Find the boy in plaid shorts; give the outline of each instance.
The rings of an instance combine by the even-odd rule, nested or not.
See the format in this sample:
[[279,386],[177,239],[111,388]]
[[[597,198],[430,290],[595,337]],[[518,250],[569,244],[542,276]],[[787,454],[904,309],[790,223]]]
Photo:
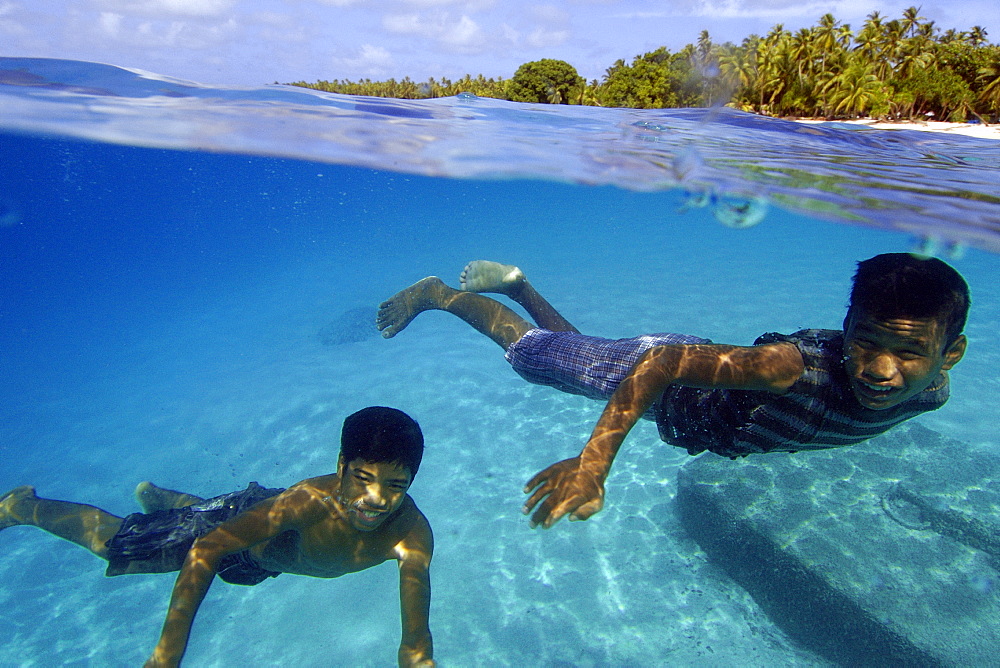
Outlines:
[[[517,266],[474,260],[461,274],[459,291],[448,287],[436,277],[424,278],[381,304],[375,323],[386,339],[396,335],[424,310],[443,310],[456,315],[501,346],[513,368],[528,381],[608,402],[581,454],[548,467],[527,482],[524,513],[534,512],[531,525],[549,527],[566,514],[573,520],[585,520],[603,507],[604,481],[627,434],[640,418],[655,419],[662,440],[697,454],[706,450],[733,458],[758,453],[840,447],[865,441],[916,415],[942,406],[949,396],[948,370],[961,359],[967,346],[963,330],[969,307],[969,289],[959,273],[939,259],[890,252],[858,263],[843,331],[810,329],[787,335],[772,333],[761,335],[752,346],[723,345],[685,334],[654,334],[615,340],[582,335],[534,289]],[[525,308],[537,327],[500,302],[476,293],[502,293]]]

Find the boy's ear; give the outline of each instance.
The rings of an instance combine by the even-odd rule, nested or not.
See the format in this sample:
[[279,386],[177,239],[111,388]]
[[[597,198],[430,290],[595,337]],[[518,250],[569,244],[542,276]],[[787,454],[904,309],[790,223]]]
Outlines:
[[345,470],[345,463],[344,458],[341,453],[338,457],[337,468],[337,472],[339,477],[343,477]]
[[953,343],[945,350],[944,355],[945,361],[942,366],[942,370],[949,370],[962,359],[965,353],[967,345],[967,340],[965,335],[959,335]]

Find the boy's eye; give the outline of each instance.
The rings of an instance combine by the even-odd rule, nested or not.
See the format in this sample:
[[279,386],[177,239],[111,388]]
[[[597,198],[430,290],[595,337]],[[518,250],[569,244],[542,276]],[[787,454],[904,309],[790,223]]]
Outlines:
[[874,346],[869,342],[856,339],[849,343],[848,348],[851,349],[866,351],[871,350]]

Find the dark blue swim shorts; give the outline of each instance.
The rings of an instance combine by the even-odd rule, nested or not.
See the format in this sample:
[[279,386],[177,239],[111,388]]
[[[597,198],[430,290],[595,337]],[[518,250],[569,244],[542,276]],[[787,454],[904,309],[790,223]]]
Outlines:
[[[194,540],[261,501],[279,494],[284,490],[280,488],[265,488],[252,481],[246,489],[212,498],[184,508],[160,510],[149,514],[135,513],[127,516],[115,536],[106,542],[108,563],[106,575],[112,576],[130,573],[152,573],[176,571],[180,569]],[[221,579],[232,584],[253,585],[280,574],[262,568],[255,564],[247,551],[224,557],[219,563],[217,573]]]

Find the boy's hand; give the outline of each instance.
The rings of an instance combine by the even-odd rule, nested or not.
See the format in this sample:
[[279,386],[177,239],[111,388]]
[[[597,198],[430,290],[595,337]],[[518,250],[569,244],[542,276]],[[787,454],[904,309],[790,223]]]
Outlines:
[[585,520],[602,509],[604,496],[603,476],[583,465],[578,456],[555,463],[537,474],[527,484],[523,492],[532,494],[523,507],[524,514],[528,514],[542,500],[541,504],[531,517],[531,528],[541,525],[548,529],[568,513],[571,521]]
[[169,659],[165,658],[163,653],[157,649],[149,659],[144,663],[144,668],[174,668],[179,666],[179,660],[175,659]]
[[436,664],[431,658],[427,658],[426,653],[422,650],[409,648],[401,645],[398,652],[398,665],[402,668],[433,668]]

